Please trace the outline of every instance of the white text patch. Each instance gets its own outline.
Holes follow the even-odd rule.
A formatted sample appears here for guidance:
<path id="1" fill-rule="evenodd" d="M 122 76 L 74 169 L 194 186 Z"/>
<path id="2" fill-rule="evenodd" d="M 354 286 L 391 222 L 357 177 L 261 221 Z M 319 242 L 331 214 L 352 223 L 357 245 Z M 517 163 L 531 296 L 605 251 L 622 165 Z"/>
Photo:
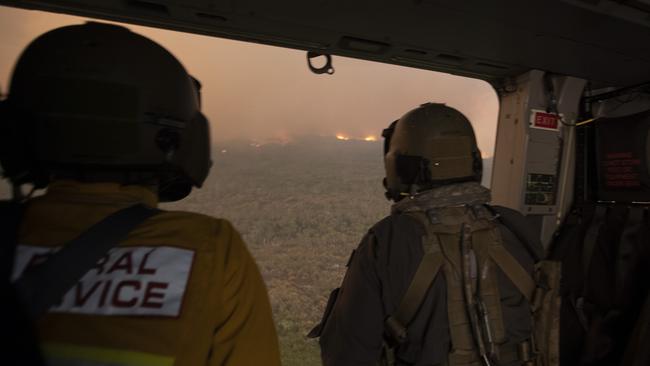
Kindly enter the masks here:
<path id="1" fill-rule="evenodd" d="M 75 313 L 101 315 L 134 315 L 179 316 L 193 261 L 194 251 L 167 246 L 153 247 L 140 247 L 123 247 L 111 249 L 92 269 L 88 271 L 76 285 L 68 291 L 59 304 L 51 308 L 49 312 Z M 17 279 L 28 266 L 39 263 L 59 248 L 54 248 L 20 245 L 17 249 L 13 278 Z"/>

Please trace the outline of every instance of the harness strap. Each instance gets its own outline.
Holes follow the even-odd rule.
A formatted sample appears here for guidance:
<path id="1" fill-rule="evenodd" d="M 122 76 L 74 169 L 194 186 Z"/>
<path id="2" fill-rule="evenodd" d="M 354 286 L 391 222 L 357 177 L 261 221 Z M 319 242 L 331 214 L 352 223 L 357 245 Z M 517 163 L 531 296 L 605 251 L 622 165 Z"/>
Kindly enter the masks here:
<path id="1" fill-rule="evenodd" d="M 440 243 L 438 237 L 431 229 L 429 224 L 430 220 L 427 215 L 421 212 L 414 212 L 408 214 L 422 224 L 425 234 L 422 238 L 422 245 L 424 254 L 412 279 L 407 289 L 394 313 L 386 318 L 385 323 L 385 327 L 396 342 L 401 343 L 407 340 L 407 326 L 411 323 L 424 300 L 428 291 L 445 261 L 440 248 Z"/>
<path id="2" fill-rule="evenodd" d="M 386 325 L 396 340 L 401 343 L 406 340 L 406 328 L 415 316 L 433 282 L 441 268 L 443 263 L 443 257 L 440 251 L 425 253 L 407 290 L 394 314 L 386 319 Z"/>
<path id="3" fill-rule="evenodd" d="M 479 354 L 484 365 L 489 366 L 491 365 L 490 359 L 491 355 L 488 350 L 487 344 L 482 327 L 480 323 L 479 316 L 477 309 L 478 304 L 482 301 L 477 293 L 476 289 L 479 284 L 474 282 L 478 274 L 473 272 L 478 272 L 478 264 L 473 249 L 471 249 L 472 241 L 471 229 L 468 224 L 464 223 L 461 226 L 460 238 L 461 262 L 461 281 L 463 289 L 464 303 L 466 311 L 470 324 L 474 341 Z M 488 327 L 487 333 L 491 332 Z M 477 267 L 472 271 L 473 266 Z"/>
<path id="4" fill-rule="evenodd" d="M 510 280 L 525 297 L 529 303 L 532 301 L 533 294 L 536 286 L 534 281 L 530 275 L 508 251 L 503 246 L 491 246 L 489 249 L 489 253 L 491 257 L 503 271 Z"/>
<path id="5" fill-rule="evenodd" d="M 475 224 L 470 228 L 465 225 L 456 225 L 454 220 L 465 222 L 465 217 L 453 218 L 443 222 L 432 220 L 429 213 L 419 212 L 407 213 L 422 224 L 426 233 L 423 237 L 422 244 L 425 253 L 407 289 L 394 313 L 385 320 L 385 328 L 390 340 L 402 343 L 407 341 L 407 329 L 421 306 L 438 272 L 443 271 L 447 284 L 449 327 L 452 348 L 449 353 L 447 363 L 456 366 L 492 365 L 492 359 L 499 358 L 501 363 L 520 360 L 516 345 L 504 345 L 505 339 L 498 287 L 493 271 L 487 269 L 491 262 L 500 268 L 529 302 L 536 287 L 533 278 L 501 244 L 499 240 L 493 243 L 492 237 L 496 228 L 480 220 L 466 218 Z M 468 255 L 462 256 L 458 241 L 460 236 L 464 237 L 465 246 L 460 242 L 466 253 L 471 243 L 472 249 L 477 258 L 466 263 Z M 386 344 L 384 348 L 384 360 L 390 362 L 394 353 L 394 345 Z M 477 340 L 484 337 L 488 338 L 487 344 L 494 343 L 488 352 L 483 341 Z M 474 289 L 473 281 L 479 281 L 480 276 L 480 291 Z M 469 293 L 465 295 L 463 284 L 472 286 Z M 461 277 L 463 270 L 468 273 Z M 480 305 L 473 301 L 480 300 Z M 477 267 L 473 270 L 472 263 Z M 480 312 L 481 318 L 477 318 Z"/>
<path id="6" fill-rule="evenodd" d="M 118 245 L 136 227 L 147 219 L 161 212 L 157 209 L 148 207 L 142 204 L 136 204 L 111 214 L 66 244 L 43 263 L 26 270 L 21 277 L 16 280 L 15 287 L 26 305 L 32 319 L 38 319 L 87 273 L 110 249 Z"/>

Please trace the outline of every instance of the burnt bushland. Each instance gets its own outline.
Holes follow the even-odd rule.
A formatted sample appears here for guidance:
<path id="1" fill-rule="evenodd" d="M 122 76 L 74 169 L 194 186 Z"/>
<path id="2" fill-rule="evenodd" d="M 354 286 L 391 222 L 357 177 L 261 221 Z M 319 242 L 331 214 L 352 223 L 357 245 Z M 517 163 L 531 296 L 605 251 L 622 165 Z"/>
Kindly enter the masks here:
<path id="1" fill-rule="evenodd" d="M 283 365 L 294 366 L 320 365 L 319 350 L 316 340 L 306 339 L 305 335 L 319 320 L 330 290 L 341 283 L 348 257 L 371 225 L 389 213 L 389 203 L 384 197 L 381 181 L 383 175 L 382 146 L 380 142 L 344 141 L 323 137 L 303 137 L 289 143 L 261 145 L 243 141 L 215 144 L 213 153 L 214 167 L 202 190 L 196 190 L 186 199 L 177 203 L 164 205 L 164 209 L 175 209 L 199 212 L 230 220 L 241 233 L 258 264 L 268 289 L 281 345 Z"/>

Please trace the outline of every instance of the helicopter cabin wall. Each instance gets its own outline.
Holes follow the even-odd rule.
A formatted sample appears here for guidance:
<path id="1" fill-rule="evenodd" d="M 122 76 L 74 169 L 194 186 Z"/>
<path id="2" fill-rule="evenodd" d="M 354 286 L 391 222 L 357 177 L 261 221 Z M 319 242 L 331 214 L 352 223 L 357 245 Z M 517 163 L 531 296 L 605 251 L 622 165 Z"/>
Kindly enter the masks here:
<path id="1" fill-rule="evenodd" d="M 553 234 L 572 203 L 575 159 L 575 124 L 578 116 L 580 100 L 586 84 L 585 80 L 573 77 L 552 74 L 537 70 L 532 70 L 511 81 L 499 90 L 500 108 L 491 186 L 493 194 L 492 203 L 516 209 L 523 213 L 536 229 L 545 247 L 549 245 Z"/>
<path id="2" fill-rule="evenodd" d="M 583 152 L 581 157 L 579 153 L 577 158 L 583 167 L 584 174 L 577 181 L 576 193 L 583 202 L 595 202 L 605 204 L 640 204 L 647 207 L 650 200 L 650 190 L 649 186 L 650 176 L 650 85 L 646 83 L 631 87 L 618 89 L 614 88 L 601 89 L 585 93 L 585 110 L 591 112 L 590 118 L 582 123 L 579 130 Z"/>
<path id="3" fill-rule="evenodd" d="M 631 93 L 621 95 L 617 97 L 595 102 L 591 106 L 591 110 L 593 117 L 597 119 L 606 117 L 611 118 L 626 116 L 650 110 L 650 94 L 645 93 L 638 91 L 632 91 Z M 606 91 L 604 90 L 599 90 L 598 94 Z"/>

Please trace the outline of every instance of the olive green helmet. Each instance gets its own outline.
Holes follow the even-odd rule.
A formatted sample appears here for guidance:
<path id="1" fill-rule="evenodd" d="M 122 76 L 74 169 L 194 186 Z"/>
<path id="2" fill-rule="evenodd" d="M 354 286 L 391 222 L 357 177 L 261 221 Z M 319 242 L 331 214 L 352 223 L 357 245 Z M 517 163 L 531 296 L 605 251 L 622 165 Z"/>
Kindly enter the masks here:
<path id="1" fill-rule="evenodd" d="M 473 129 L 468 119 L 460 112 L 443 104 L 427 103 L 407 113 L 384 130 L 384 159 L 386 175 L 384 182 L 388 198 L 396 201 L 405 196 L 413 195 L 419 192 L 439 186 L 464 181 L 480 181 L 482 174 L 482 162 Z"/>
<path id="2" fill-rule="evenodd" d="M 211 167 L 208 123 L 200 110 L 200 84 L 190 76 L 177 59 L 160 45 L 123 27 L 97 23 L 61 27 L 40 36 L 29 45 L 20 57 L 14 70 L 7 99 L 0 105 L 0 162 L 3 167 L 3 174 L 16 184 L 31 183 L 39 187 L 47 186 L 51 176 L 93 181 L 116 181 L 126 184 L 150 182 L 158 185 L 161 201 L 177 201 L 189 194 L 193 186 L 201 187 Z"/>

